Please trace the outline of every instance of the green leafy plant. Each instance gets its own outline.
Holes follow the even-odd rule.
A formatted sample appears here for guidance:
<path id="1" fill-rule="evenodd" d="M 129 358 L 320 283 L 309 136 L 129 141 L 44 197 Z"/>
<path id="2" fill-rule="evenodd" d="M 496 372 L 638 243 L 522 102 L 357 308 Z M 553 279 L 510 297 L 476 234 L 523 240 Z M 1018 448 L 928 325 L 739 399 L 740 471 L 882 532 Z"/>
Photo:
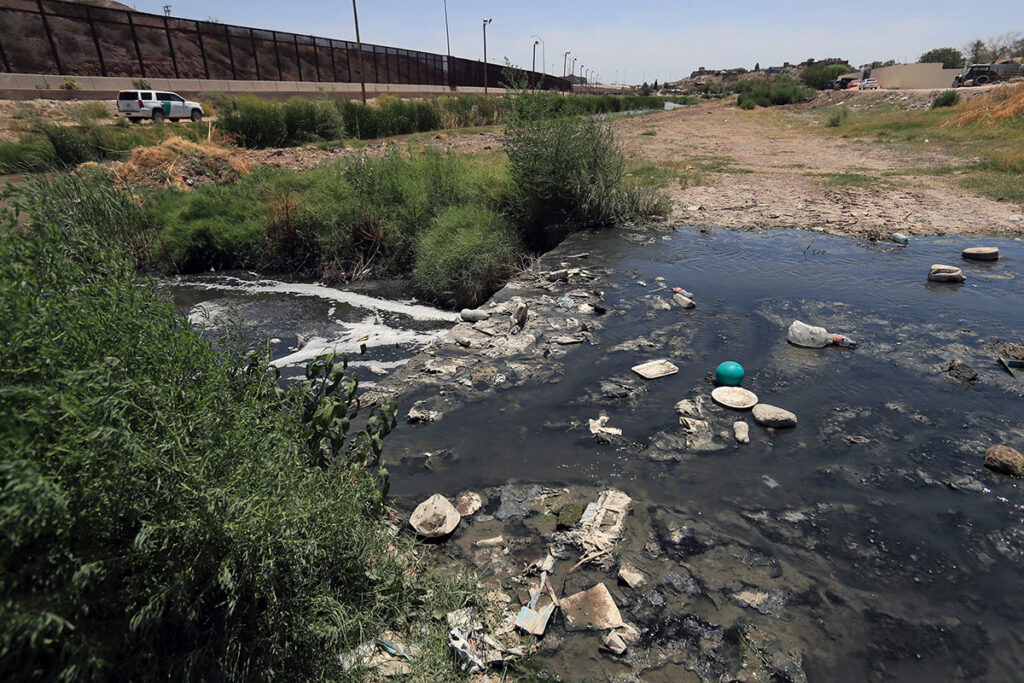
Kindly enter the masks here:
<path id="1" fill-rule="evenodd" d="M 831 112 L 826 119 L 824 125 L 831 128 L 839 127 L 849 114 L 849 111 L 843 107 L 838 107 Z"/>
<path id="2" fill-rule="evenodd" d="M 934 98 L 931 104 L 931 108 L 936 109 L 934 108 L 950 107 L 956 104 L 960 101 L 960 96 L 958 92 L 954 90 L 945 90 Z"/>
<path id="3" fill-rule="evenodd" d="M 151 89 L 151 84 L 147 79 L 143 78 L 137 78 L 132 80 L 132 84 L 134 88 L 143 90 L 147 90 Z"/>

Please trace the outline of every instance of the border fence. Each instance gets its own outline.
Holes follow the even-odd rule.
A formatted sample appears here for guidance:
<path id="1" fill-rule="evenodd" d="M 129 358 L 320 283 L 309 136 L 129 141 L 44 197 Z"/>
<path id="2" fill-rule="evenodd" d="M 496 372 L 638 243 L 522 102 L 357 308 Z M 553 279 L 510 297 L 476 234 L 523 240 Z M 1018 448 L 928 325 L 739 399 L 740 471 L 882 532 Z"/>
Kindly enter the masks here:
<path id="1" fill-rule="evenodd" d="M 438 54 L 362 43 L 362 60 L 356 42 L 145 13 L 56 0 L 0 0 L 0 65 L 5 73 L 256 81 L 360 82 L 360 68 L 367 83 L 443 86 L 482 86 L 486 84 L 495 87 L 502 83 L 502 66 Z M 572 89 L 568 80 L 525 70 L 530 86 L 564 91 Z"/>

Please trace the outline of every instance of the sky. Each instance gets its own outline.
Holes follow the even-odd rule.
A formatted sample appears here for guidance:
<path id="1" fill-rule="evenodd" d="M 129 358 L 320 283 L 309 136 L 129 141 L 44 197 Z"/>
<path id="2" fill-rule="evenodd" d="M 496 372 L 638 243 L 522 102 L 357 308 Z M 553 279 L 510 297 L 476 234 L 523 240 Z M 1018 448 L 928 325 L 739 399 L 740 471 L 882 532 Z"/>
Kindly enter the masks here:
<path id="1" fill-rule="evenodd" d="M 605 82 L 639 83 L 644 80 L 676 80 L 699 68 L 763 67 L 813 58 L 840 57 L 858 65 L 877 60 L 915 61 L 924 52 L 935 47 L 962 47 L 971 41 L 1024 30 L 1024 1 L 997 0 L 983 4 L 982 12 L 969 3 L 932 0 L 755 2 L 751 0 L 575 1 L 448 0 L 447 6 L 452 55 L 482 60 L 482 18 L 494 19 L 487 29 L 488 61 L 501 64 L 506 57 L 519 67 L 531 67 L 534 35 L 544 42 L 537 46 L 537 70 L 546 59 L 548 74 L 563 75 L 563 54 L 570 50 L 569 63 L 576 57 L 576 74 L 584 67 Z M 342 39 L 355 40 L 350 2 L 258 0 L 170 0 L 172 15 Z M 361 40 L 365 42 L 440 53 L 446 53 L 444 0 L 361 0 L 358 5 Z M 121 0 L 141 11 L 161 13 L 166 0 Z"/>

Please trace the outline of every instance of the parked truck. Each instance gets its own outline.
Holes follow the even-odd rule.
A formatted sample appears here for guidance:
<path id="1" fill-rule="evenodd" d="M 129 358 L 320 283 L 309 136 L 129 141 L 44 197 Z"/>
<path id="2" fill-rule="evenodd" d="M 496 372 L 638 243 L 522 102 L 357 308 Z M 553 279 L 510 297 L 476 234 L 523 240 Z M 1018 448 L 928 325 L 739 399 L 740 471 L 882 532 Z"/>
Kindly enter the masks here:
<path id="1" fill-rule="evenodd" d="M 989 64 L 973 64 L 966 68 L 964 72 L 954 77 L 953 87 L 975 86 L 1004 81 L 1024 75 L 1024 70 L 1018 62 L 1010 60 L 1005 60 L 1000 62 Z"/>

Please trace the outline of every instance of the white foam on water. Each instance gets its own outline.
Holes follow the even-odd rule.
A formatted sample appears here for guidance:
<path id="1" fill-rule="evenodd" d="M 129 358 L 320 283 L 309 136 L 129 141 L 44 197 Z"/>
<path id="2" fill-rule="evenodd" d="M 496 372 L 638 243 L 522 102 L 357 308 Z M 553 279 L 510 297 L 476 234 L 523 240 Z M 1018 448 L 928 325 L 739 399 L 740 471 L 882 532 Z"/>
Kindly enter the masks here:
<path id="1" fill-rule="evenodd" d="M 373 315 L 359 322 L 334 321 L 344 330 L 337 338 L 312 337 L 301 350 L 271 361 L 274 366 L 281 367 L 303 363 L 317 356 L 331 352 L 353 356 L 359 354 L 360 345 L 364 344 L 369 348 L 391 345 L 398 345 L 409 352 L 409 358 L 420 349 L 446 333 L 445 329 L 427 331 L 393 328 L 376 322 Z M 375 364 L 385 368 L 389 367 L 389 362 L 375 360 Z M 363 361 L 353 361 L 351 365 L 363 364 Z M 403 365 L 408 359 L 399 362 Z M 389 361 L 393 363 L 400 361 Z"/>
<path id="2" fill-rule="evenodd" d="M 289 283 L 270 280 L 247 281 L 231 277 L 223 277 L 217 283 L 197 281 L 189 285 L 209 289 L 250 293 L 254 294 L 265 293 L 293 294 L 299 296 L 310 296 L 371 310 L 384 311 L 405 315 L 418 320 L 445 321 L 458 321 L 459 314 L 424 305 L 405 303 L 337 289 L 314 283 Z"/>
<path id="3" fill-rule="evenodd" d="M 203 326 L 209 329 L 217 329 L 222 323 L 224 318 L 228 317 L 230 313 L 230 309 L 227 305 L 213 301 L 208 301 L 193 306 L 188 310 L 187 317 L 190 324 Z"/>

